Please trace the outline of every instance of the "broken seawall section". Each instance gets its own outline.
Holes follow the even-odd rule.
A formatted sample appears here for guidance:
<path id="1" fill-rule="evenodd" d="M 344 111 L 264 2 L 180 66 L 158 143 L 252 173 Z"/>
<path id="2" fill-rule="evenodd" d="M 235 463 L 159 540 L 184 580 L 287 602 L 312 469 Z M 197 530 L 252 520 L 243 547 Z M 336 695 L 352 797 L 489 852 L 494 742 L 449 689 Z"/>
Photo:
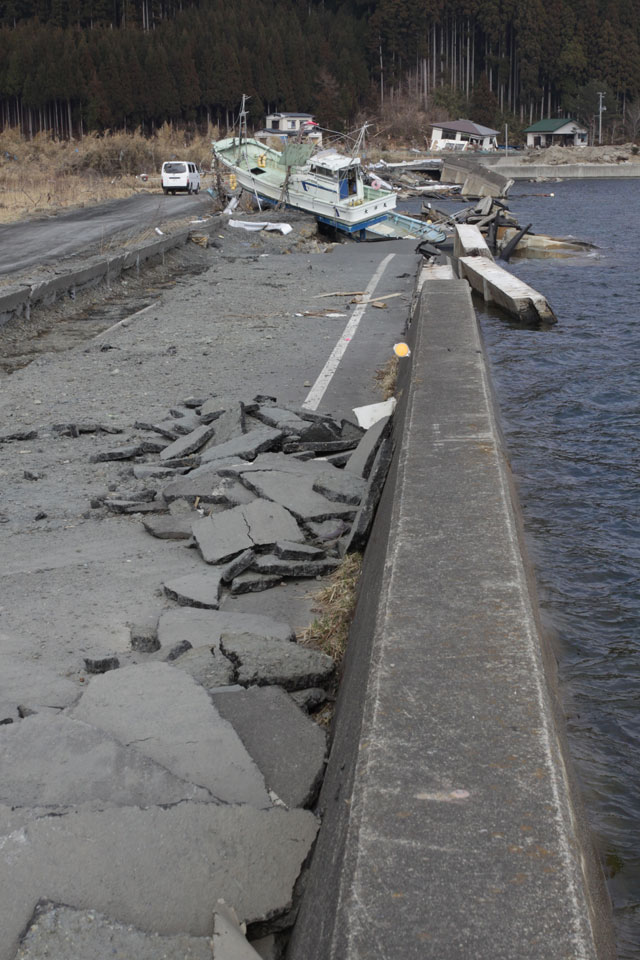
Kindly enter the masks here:
<path id="1" fill-rule="evenodd" d="M 562 720 L 555 690 L 555 662 L 539 626 L 534 588 L 523 550 L 519 511 L 497 422 L 488 374 L 468 285 L 463 279 L 430 279 L 427 270 L 410 331 L 412 359 L 402 370 L 396 425 L 396 454 L 368 547 L 337 709 L 332 751 L 319 806 L 323 823 L 288 954 L 289 960 L 364 960 L 372 957 L 494 960 L 615 957 L 609 899 L 569 767 Z"/>

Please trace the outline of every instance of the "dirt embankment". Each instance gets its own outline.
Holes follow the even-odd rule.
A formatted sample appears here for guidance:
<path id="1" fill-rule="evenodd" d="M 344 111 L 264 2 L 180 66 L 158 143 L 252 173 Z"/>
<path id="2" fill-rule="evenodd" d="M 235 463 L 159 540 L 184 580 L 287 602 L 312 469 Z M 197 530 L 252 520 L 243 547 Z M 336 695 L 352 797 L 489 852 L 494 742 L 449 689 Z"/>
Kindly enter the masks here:
<path id="1" fill-rule="evenodd" d="M 521 154 L 519 158 L 523 163 L 550 164 L 558 165 L 580 163 L 600 163 L 604 164 L 634 162 L 640 162 L 640 149 L 631 142 L 620 146 L 614 146 L 568 147 L 554 146 L 546 148 L 537 148 L 525 154 Z"/>

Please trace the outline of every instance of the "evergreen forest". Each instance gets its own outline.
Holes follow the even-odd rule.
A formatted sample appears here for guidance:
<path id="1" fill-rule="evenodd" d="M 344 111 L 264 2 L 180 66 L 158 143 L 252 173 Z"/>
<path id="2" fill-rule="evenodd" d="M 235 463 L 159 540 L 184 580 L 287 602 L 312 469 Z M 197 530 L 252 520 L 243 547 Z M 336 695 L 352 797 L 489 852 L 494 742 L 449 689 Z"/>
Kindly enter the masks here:
<path id="1" fill-rule="evenodd" d="M 343 130 L 365 114 L 381 116 L 403 102 L 440 118 L 465 116 L 493 127 L 508 121 L 517 130 L 543 117 L 571 115 L 593 125 L 600 91 L 605 94 L 607 124 L 621 127 L 640 112 L 640 0 L 321 0 L 0 0 L 0 128 L 17 127 L 28 137 L 44 129 L 61 138 L 82 136 L 87 131 L 142 129 L 147 134 L 166 122 L 184 125 L 229 124 L 243 93 L 250 95 L 251 119 L 258 125 L 270 109 L 313 112 L 324 126 Z"/>

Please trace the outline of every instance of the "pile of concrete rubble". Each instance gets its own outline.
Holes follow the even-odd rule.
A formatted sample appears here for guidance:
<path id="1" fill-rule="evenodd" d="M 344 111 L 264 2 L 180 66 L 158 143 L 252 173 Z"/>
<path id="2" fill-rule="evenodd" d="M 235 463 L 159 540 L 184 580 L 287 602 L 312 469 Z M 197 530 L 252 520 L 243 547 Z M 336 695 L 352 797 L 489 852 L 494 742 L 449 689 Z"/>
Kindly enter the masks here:
<path id="1" fill-rule="evenodd" d="M 290 625 L 265 616 L 219 610 L 224 596 L 273 589 L 286 578 L 315 578 L 334 570 L 346 553 L 364 548 L 392 454 L 389 415 L 365 431 L 355 424 L 302 410 L 280 409 L 274 398 L 258 397 L 249 403 L 213 397 L 188 399 L 159 423 L 135 423 L 140 441 L 96 453 L 94 461 L 131 460 L 132 472 L 126 487 L 92 503 L 93 509 L 131 515 L 155 537 L 179 539 L 202 557 L 202 573 L 184 576 L 180 570 L 162 586 L 168 603 L 156 626 L 141 624 L 131 627 L 131 646 L 139 662 L 122 664 L 116 655 L 84 661 L 88 681 L 79 697 L 77 685 L 35 664 L 28 675 L 3 672 L 0 695 L 16 701 L 19 720 L 7 719 L 1 728 L 3 831 L 4 870 L 0 871 L 0 960 L 102 960 L 106 955 L 173 960 L 279 958 L 295 915 L 294 888 L 320 825 L 311 810 L 325 769 L 326 734 L 307 714 L 325 700 L 335 664 L 325 653 L 298 644 Z M 102 429 L 92 424 L 56 424 L 54 432 L 74 436 Z"/>

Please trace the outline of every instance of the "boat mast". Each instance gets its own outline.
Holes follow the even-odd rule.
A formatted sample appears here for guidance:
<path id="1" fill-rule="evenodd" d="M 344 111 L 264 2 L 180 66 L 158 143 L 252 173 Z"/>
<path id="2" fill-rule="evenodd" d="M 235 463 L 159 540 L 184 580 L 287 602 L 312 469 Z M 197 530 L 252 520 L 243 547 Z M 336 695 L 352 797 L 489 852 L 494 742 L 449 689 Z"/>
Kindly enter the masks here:
<path id="1" fill-rule="evenodd" d="M 243 94 L 239 114 L 239 155 L 241 154 L 244 140 L 244 153 L 246 159 L 247 157 L 247 141 L 248 137 L 247 128 L 247 116 L 246 103 L 250 98 Z"/>

